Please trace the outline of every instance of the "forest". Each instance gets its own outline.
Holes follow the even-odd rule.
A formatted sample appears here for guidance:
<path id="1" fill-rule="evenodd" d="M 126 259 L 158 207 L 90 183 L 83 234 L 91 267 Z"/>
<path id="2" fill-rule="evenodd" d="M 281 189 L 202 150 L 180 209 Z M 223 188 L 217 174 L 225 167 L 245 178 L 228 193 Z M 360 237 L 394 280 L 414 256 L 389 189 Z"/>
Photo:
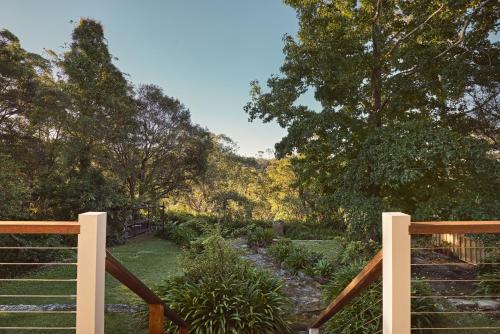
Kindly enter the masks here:
<path id="1" fill-rule="evenodd" d="M 283 37 L 284 60 L 278 74 L 271 75 L 266 82 L 250 82 L 248 103 L 241 108 L 251 121 L 275 122 L 286 130 L 286 136 L 271 150 L 249 158 L 238 153 L 238 144 L 225 134 L 216 134 L 191 118 L 190 108 L 156 84 L 137 85 L 115 65 L 101 22 L 86 17 L 75 23 L 71 38 L 61 53 L 48 50 L 44 56 L 24 50 L 22 41 L 7 28 L 0 31 L 0 220 L 76 220 L 79 213 L 90 211 L 108 212 L 107 247 L 125 247 L 128 242 L 125 224 L 133 207 L 164 205 L 167 216 L 154 216 L 156 236 L 179 246 L 182 276 L 166 277 L 156 288 L 174 309 L 198 324 L 193 333 L 285 333 L 302 321 L 289 320 L 290 307 L 279 279 L 255 269 L 242 260 L 231 241 L 243 237 L 248 248 L 265 248 L 268 255 L 295 275 L 301 272 L 320 281 L 324 300 L 331 301 L 381 247 L 381 212 L 405 212 L 417 220 L 494 220 L 500 218 L 500 133 L 498 3 L 492 1 L 360 1 L 284 0 L 296 12 L 299 28 L 297 35 Z M 186 296 L 213 302 L 205 291 L 215 291 L 232 303 L 241 298 L 254 307 L 260 320 L 243 318 L 234 305 L 222 307 L 221 316 L 207 314 Z M 1 245 L 66 244 L 68 239 L 0 235 Z M 321 104 L 320 111 L 300 104 L 300 97 L 309 92 Z M 311 249 L 294 240 L 316 240 L 333 242 Z M 284 223 L 284 238 L 274 243 L 276 222 Z M 359 306 L 340 317 L 336 325 L 360 311 Z M 10 271 L 8 275 L 31 275 L 23 269 Z M 373 289 L 369 298 L 376 300 L 381 292 Z M 259 303 L 265 298 L 268 311 Z M 341 333 L 356 333 L 351 328 Z"/>

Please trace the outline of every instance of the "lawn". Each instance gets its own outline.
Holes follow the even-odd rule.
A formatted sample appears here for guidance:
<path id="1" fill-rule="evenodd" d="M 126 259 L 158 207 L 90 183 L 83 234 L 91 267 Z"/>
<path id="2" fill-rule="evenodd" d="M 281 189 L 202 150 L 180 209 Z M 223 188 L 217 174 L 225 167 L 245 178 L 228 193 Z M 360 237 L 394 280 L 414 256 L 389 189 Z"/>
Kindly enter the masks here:
<path id="1" fill-rule="evenodd" d="M 149 236 L 140 236 L 121 246 L 112 247 L 108 250 L 133 273 L 149 286 L 153 287 L 166 277 L 180 273 L 176 258 L 180 252 L 179 248 L 171 242 Z M 0 295 L 73 295 L 76 291 L 76 282 L 0 282 Z M 0 327 L 17 326 L 73 326 L 74 322 L 74 314 L 12 314 L 0 313 Z M 130 314 L 108 313 L 106 317 L 106 333 L 142 333 L 141 326 L 142 322 L 137 316 Z M 141 300 L 107 273 L 106 278 L 106 293 L 105 300 L 107 304 L 142 304 Z M 45 267 L 22 278 L 37 279 L 71 279 L 76 277 L 76 268 L 72 266 Z M 45 298 L 22 298 L 0 297 L 0 304 L 57 304 L 74 303 L 74 298 L 69 297 Z M 22 333 L 30 333 L 35 332 L 26 330 Z M 61 330 L 57 333 L 69 333 Z M 0 330 L 1 334 L 9 332 Z M 37 329 L 36 333 L 43 333 Z"/>
<path id="2" fill-rule="evenodd" d="M 334 240 L 292 240 L 293 243 L 301 246 L 324 255 L 330 259 L 334 259 L 338 256 L 342 249 L 341 245 L 338 241 Z"/>

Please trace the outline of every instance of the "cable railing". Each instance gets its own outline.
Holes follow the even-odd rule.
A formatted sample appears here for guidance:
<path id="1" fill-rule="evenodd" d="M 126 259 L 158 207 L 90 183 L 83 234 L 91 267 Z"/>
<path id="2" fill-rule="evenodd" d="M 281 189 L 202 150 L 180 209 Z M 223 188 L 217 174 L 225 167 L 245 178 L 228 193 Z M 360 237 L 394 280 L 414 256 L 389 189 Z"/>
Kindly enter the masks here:
<path id="1" fill-rule="evenodd" d="M 320 327 L 330 321 L 329 332 L 335 333 L 398 334 L 421 333 L 500 333 L 500 221 L 424 222 L 411 222 L 410 216 L 400 213 L 383 213 L 382 230 L 383 260 L 381 250 L 336 298 L 328 306 L 311 325 L 309 333 L 316 334 L 320 332 Z M 373 303 L 368 302 L 368 294 L 378 289 L 377 278 L 381 281 L 382 291 L 379 292 L 380 298 Z M 340 316 L 342 312 L 349 312 L 349 308 L 358 310 L 364 305 L 362 312 Z M 360 317 L 364 317 L 368 309 L 372 317 L 366 318 L 366 322 L 358 325 Z M 335 317 L 352 320 L 341 323 L 335 322 Z"/>
<path id="2" fill-rule="evenodd" d="M 176 313 L 169 308 L 167 306 L 161 299 L 139 279 L 128 270 L 108 251 L 106 253 L 106 271 L 146 302 L 149 306 L 149 334 L 164 334 L 164 319 L 165 317 L 178 326 L 180 334 L 188 334 L 188 324 Z"/>
<path id="3" fill-rule="evenodd" d="M 382 251 L 379 251 L 367 265 L 363 269 L 331 303 L 327 307 L 316 319 L 312 324 L 309 333 L 314 334 L 319 333 L 319 328 L 325 324 L 330 319 L 340 312 L 362 293 L 364 291 L 380 278 L 382 271 Z M 353 333 L 380 319 L 383 316 L 380 314 L 368 320 L 363 324 L 352 329 L 352 333 Z M 338 325 L 338 332 L 341 333 L 351 329 L 349 323 Z M 364 311 L 358 313 L 362 315 L 376 305 L 370 306 Z M 365 301 L 361 297 L 354 303 L 364 303 Z M 383 301 L 381 299 L 376 302 L 377 305 Z M 381 283 L 377 284 L 380 288 Z"/>
<path id="4" fill-rule="evenodd" d="M 0 333 L 51 333 L 104 334 L 104 288 L 106 271 L 144 300 L 149 306 L 149 334 L 163 334 L 165 317 L 177 325 L 181 334 L 188 334 L 188 324 L 166 305 L 160 298 L 107 251 L 105 247 L 106 235 L 106 213 L 87 213 L 79 215 L 79 222 L 44 222 L 0 221 L 0 235 L 10 235 L 14 241 L 12 246 L 5 244 L 0 247 Z M 27 245 L 19 246 L 16 242 L 16 234 L 36 234 L 73 236 L 73 240 L 66 240 L 66 245 Z M 44 252 L 51 252 L 51 256 L 40 254 Z M 53 253 L 64 252 L 64 256 Z M 9 257 L 7 252 L 14 252 Z"/>
<path id="5" fill-rule="evenodd" d="M 412 324 L 411 331 L 417 333 L 500 333 L 500 235 L 486 232 L 495 232 L 490 228 L 500 223 L 482 222 L 447 222 L 451 229 L 457 229 L 457 224 L 463 232 L 464 225 L 474 225 L 467 230 L 476 232 L 481 227 L 481 234 L 463 234 L 453 233 L 431 234 L 413 234 L 411 239 L 412 269 L 412 305 L 419 304 L 418 310 L 412 307 Z M 418 223 L 431 225 L 435 227 L 435 223 Z"/>
<path id="6" fill-rule="evenodd" d="M 60 234 L 74 237 L 66 237 L 69 246 L 32 245 L 26 246 L 17 246 L 14 239 L 11 246 L 5 244 L 0 247 L 1 256 L 0 269 L 0 333 L 74 333 L 76 329 L 76 298 L 77 272 L 78 264 L 76 260 L 78 248 L 75 244 L 80 230 L 79 222 L 37 222 L 2 221 L 0 225 L 0 235 L 7 235 Z M 67 257 L 70 261 L 59 260 Z"/>

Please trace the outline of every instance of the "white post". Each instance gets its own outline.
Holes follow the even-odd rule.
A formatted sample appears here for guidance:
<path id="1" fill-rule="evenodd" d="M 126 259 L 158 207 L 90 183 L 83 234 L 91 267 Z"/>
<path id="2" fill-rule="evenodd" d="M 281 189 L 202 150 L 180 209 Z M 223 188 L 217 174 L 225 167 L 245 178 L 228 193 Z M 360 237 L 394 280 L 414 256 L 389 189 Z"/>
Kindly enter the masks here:
<path id="1" fill-rule="evenodd" d="M 383 334 L 410 334 L 411 330 L 411 238 L 409 232 L 411 217 L 405 214 L 396 212 L 396 213 L 389 212 L 382 215 L 382 235 L 383 257 Z"/>
<path id="2" fill-rule="evenodd" d="M 104 334 L 104 299 L 106 243 L 106 213 L 94 212 L 89 212 L 79 215 L 80 233 L 78 236 L 77 275 L 76 334 Z"/>
<path id="3" fill-rule="evenodd" d="M 320 333 L 319 328 L 310 328 L 309 330 L 309 334 L 318 334 Z"/>

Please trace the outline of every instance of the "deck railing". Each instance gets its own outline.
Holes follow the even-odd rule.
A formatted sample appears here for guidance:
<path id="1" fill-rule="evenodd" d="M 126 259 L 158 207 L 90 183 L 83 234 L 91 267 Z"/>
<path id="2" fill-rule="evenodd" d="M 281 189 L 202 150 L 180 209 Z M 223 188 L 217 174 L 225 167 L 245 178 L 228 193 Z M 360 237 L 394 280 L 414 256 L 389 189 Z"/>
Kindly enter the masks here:
<path id="1" fill-rule="evenodd" d="M 470 289 L 484 283 L 500 284 L 500 277 L 495 277 L 500 271 L 493 271 L 493 275 L 480 279 L 476 277 L 463 279 L 454 277 L 425 278 L 417 276 L 426 272 L 415 273 L 415 268 L 444 267 L 443 274 L 449 274 L 448 266 L 473 266 L 468 275 L 477 274 L 477 266 L 463 262 L 456 262 L 456 258 L 441 258 L 435 263 L 424 262 L 412 263 L 412 253 L 424 251 L 429 251 L 428 257 L 435 256 L 440 249 L 457 247 L 453 245 L 446 247 L 433 243 L 437 234 L 469 234 L 480 235 L 500 233 L 500 221 L 411 222 L 410 216 L 402 213 L 383 213 L 382 218 L 382 242 L 383 248 L 330 304 L 311 325 L 309 333 L 316 334 L 320 332 L 320 327 L 344 309 L 354 298 L 358 297 L 380 277 L 382 277 L 382 301 L 381 328 L 374 333 L 397 334 L 408 334 L 412 332 L 427 333 L 467 333 L 471 331 L 485 333 L 500 332 L 500 310 L 467 310 L 459 309 L 447 310 L 437 309 L 412 311 L 412 302 L 423 298 L 442 299 L 447 301 L 451 298 L 486 298 L 498 300 L 500 295 L 492 293 L 483 296 L 475 293 L 457 293 L 457 289 L 464 289 L 464 284 L 474 284 L 465 288 Z M 412 318 L 426 316 L 435 320 L 439 316 L 448 316 L 450 315 L 462 317 L 454 325 L 448 321 L 446 325 L 437 326 L 431 323 L 423 327 L 412 323 Z M 412 285 L 421 283 L 430 284 L 442 284 L 441 289 L 455 289 L 448 293 L 437 293 L 430 287 L 431 295 L 412 295 Z M 487 325 L 469 325 L 462 319 L 480 314 L 489 321 Z M 500 249 L 497 236 L 493 246 L 481 247 L 486 255 Z M 500 264 L 495 262 L 479 262 L 477 265 L 496 266 Z M 339 333 L 350 333 L 341 328 L 337 328 Z M 416 240 L 422 236 L 427 236 L 429 240 Z M 469 246 L 469 248 L 478 248 L 478 246 Z M 418 244 L 424 242 L 424 247 Z"/>
<path id="2" fill-rule="evenodd" d="M 72 310 L 13 310 L 9 308 L 5 310 L 0 310 L 0 314 L 71 314 L 75 316 L 72 326 L 42 326 L 28 323 L 29 319 L 23 319 L 22 326 L 3 325 L 0 319 L 0 332 L 5 329 L 12 332 L 31 331 L 43 331 L 47 332 L 74 331 L 78 334 L 104 334 L 104 322 L 105 272 L 108 272 L 144 300 L 149 306 L 149 328 L 150 334 L 157 334 L 164 333 L 163 323 L 165 316 L 179 326 L 179 333 L 188 334 L 188 325 L 142 282 L 130 272 L 106 250 L 106 213 L 96 213 L 90 212 L 79 215 L 77 222 L 15 221 L 0 221 L 0 234 L 38 234 L 73 235 L 77 237 L 77 244 L 72 246 L 14 246 L 0 245 L 2 251 L 10 250 L 15 251 L 47 251 L 76 250 L 76 262 L 16 262 L 0 263 L 5 266 L 44 266 L 67 265 L 76 266 L 76 277 L 36 278 L 20 278 L 16 277 L 0 278 L 0 283 L 7 284 L 20 282 L 34 284 L 51 284 L 76 283 L 76 294 L 4 293 L 0 287 L 0 298 L 19 299 L 25 298 L 32 299 L 41 298 L 76 299 L 76 308 Z"/>
<path id="3" fill-rule="evenodd" d="M 173 311 L 169 309 L 161 299 L 139 279 L 129 271 L 108 251 L 106 255 L 106 271 L 146 302 L 149 306 L 149 334 L 164 334 L 164 318 L 166 317 L 178 326 L 180 334 L 188 334 L 188 324 Z"/>

